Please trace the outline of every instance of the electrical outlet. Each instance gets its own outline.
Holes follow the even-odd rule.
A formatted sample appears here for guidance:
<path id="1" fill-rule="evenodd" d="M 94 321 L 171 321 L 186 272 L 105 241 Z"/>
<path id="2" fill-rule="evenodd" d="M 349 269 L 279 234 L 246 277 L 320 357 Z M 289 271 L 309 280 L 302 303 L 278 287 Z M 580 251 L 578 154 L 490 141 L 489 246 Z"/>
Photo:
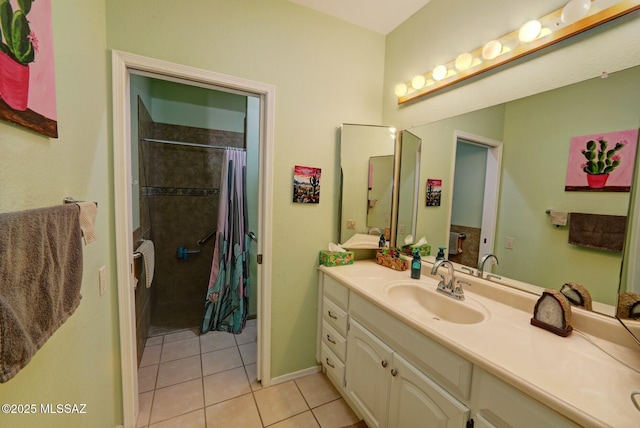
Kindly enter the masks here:
<path id="1" fill-rule="evenodd" d="M 398 225 L 398 233 L 401 234 L 405 234 L 405 225 L 401 224 L 403 225 Z"/>
<path id="2" fill-rule="evenodd" d="M 355 229 L 356 227 L 356 221 L 352 220 L 347 220 L 347 229 Z"/>
<path id="3" fill-rule="evenodd" d="M 505 248 L 508 249 L 513 249 L 514 243 L 514 238 L 512 237 L 506 237 L 505 240 Z"/>
<path id="4" fill-rule="evenodd" d="M 99 270 L 99 295 L 101 296 L 105 293 L 106 289 L 107 281 L 107 277 L 106 266 L 102 266 Z"/>

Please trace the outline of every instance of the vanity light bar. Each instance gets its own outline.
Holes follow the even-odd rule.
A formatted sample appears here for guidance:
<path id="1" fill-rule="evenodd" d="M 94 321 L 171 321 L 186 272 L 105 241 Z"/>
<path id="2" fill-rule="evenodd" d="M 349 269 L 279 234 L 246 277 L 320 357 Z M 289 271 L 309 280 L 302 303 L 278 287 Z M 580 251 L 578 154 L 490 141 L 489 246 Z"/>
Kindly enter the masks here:
<path id="1" fill-rule="evenodd" d="M 538 20 L 529 21 L 519 29 L 487 43 L 471 52 L 460 54 L 455 60 L 436 66 L 432 71 L 416 76 L 412 80 L 396 85 L 395 90 L 399 105 L 443 89 L 557 43 L 568 38 L 640 9 L 640 0 L 627 0 L 623 1 L 605 0 L 571 0 L 566 6 L 548 14 Z M 587 12 L 580 8 L 581 3 L 585 3 Z M 575 16 L 576 21 L 572 23 L 570 14 Z"/>

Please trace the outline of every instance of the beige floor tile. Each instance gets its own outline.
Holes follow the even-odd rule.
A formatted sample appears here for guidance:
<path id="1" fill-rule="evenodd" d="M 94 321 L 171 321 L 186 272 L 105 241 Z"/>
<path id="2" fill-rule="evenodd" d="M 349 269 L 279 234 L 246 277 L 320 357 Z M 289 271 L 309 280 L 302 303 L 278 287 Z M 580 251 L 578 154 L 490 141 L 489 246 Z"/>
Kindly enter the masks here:
<path id="1" fill-rule="evenodd" d="M 243 366 L 235 369 L 230 370 L 204 377 L 203 380 L 204 384 L 205 402 L 207 406 L 246 394 L 250 394 L 251 389 Z"/>
<path id="2" fill-rule="evenodd" d="M 257 319 L 255 318 L 251 319 L 248 319 L 245 324 L 246 327 L 252 326 L 256 326 L 257 324 Z"/>
<path id="3" fill-rule="evenodd" d="M 153 337 L 148 337 L 146 341 L 145 346 L 149 346 L 160 345 L 163 343 L 163 336 L 157 336 Z"/>
<path id="4" fill-rule="evenodd" d="M 139 394 L 138 403 L 139 407 L 139 411 L 138 416 L 136 427 L 148 427 L 151 412 L 151 408 L 153 400 L 154 395 L 154 391 L 150 391 L 143 393 Z"/>
<path id="5" fill-rule="evenodd" d="M 285 383 L 267 388 L 254 392 L 254 396 L 262 419 L 265 426 L 281 421 L 308 410 L 309 409 L 302 395 L 293 381 L 290 381 Z"/>
<path id="6" fill-rule="evenodd" d="M 237 347 L 233 347 L 200 355 L 202 360 L 203 375 L 205 376 L 243 366 L 243 362 Z"/>
<path id="7" fill-rule="evenodd" d="M 213 332 L 209 332 L 205 334 L 200 336 L 201 353 L 206 353 L 227 348 L 236 346 L 236 342 L 233 334 L 226 332 L 222 332 L 217 331 Z"/>
<path id="8" fill-rule="evenodd" d="M 152 408 L 150 422 L 155 423 L 173 418 L 174 417 L 188 413 L 204 407 L 204 403 L 202 383 L 201 379 L 194 380 L 163 388 L 156 390 Z"/>
<path id="9" fill-rule="evenodd" d="M 249 382 L 251 386 L 252 391 L 255 391 L 263 388 L 261 383 L 257 380 L 257 364 L 250 364 L 244 366 L 246 371 Z"/>
<path id="10" fill-rule="evenodd" d="M 200 410 L 176 417 L 156 424 L 150 425 L 150 428 L 206 428 L 205 415 L 204 409 L 200 409 Z"/>
<path id="11" fill-rule="evenodd" d="M 153 365 L 144 367 L 140 367 L 138 371 L 138 391 L 139 393 L 151 391 L 156 388 L 156 380 L 158 372 L 158 364 Z"/>
<path id="12" fill-rule="evenodd" d="M 270 426 L 269 428 L 318 428 L 320 427 L 317 422 L 311 411 L 305 412 L 285 420 Z"/>
<path id="13" fill-rule="evenodd" d="M 160 361 L 163 362 L 175 360 L 200 354 L 200 349 L 199 340 L 196 336 L 192 338 L 184 339 L 168 343 L 164 343 L 162 346 L 162 352 Z"/>
<path id="14" fill-rule="evenodd" d="M 305 399 L 310 407 L 314 408 L 340 398 L 340 394 L 331 383 L 329 379 L 322 373 L 316 373 L 295 380 Z"/>
<path id="15" fill-rule="evenodd" d="M 237 346 L 239 348 L 243 363 L 246 365 L 248 364 L 252 364 L 257 362 L 257 343 L 255 342 L 245 344 Z"/>
<path id="16" fill-rule="evenodd" d="M 251 394 L 249 394 L 210 406 L 205 408 L 208 427 L 263 428 L 263 426 L 253 398 Z"/>
<path id="17" fill-rule="evenodd" d="M 191 338 L 198 337 L 198 333 L 197 330 L 185 330 L 171 333 L 164 335 L 164 344 L 168 343 Z"/>
<path id="18" fill-rule="evenodd" d="M 157 380 L 157 388 L 161 388 L 190 380 L 196 379 L 202 377 L 201 362 L 200 355 L 194 356 L 159 364 Z"/>
<path id="19" fill-rule="evenodd" d="M 320 424 L 320 428 L 339 428 L 354 424 L 359 421 L 359 419 L 348 406 L 344 399 L 340 398 L 327 404 L 323 405 L 312 410 L 314 415 Z"/>
<path id="20" fill-rule="evenodd" d="M 257 336 L 257 326 L 249 326 L 245 325 L 245 327 L 240 334 L 235 335 L 235 340 L 239 346 L 240 345 L 252 342 L 256 342 Z"/>
<path id="21" fill-rule="evenodd" d="M 156 345 L 152 346 L 145 346 L 140 364 L 140 367 L 143 367 L 160 363 L 160 358 L 162 350 L 162 345 Z"/>

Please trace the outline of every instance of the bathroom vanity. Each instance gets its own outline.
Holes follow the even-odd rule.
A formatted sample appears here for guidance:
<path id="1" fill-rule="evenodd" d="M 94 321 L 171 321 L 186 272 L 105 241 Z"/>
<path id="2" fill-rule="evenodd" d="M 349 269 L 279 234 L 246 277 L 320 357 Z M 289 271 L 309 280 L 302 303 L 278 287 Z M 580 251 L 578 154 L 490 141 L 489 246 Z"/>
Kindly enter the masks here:
<path id="1" fill-rule="evenodd" d="M 465 301 L 457 301 L 434 291 L 439 280 L 428 274 L 429 265 L 424 262 L 421 280 L 410 279 L 409 271 L 397 272 L 367 260 L 343 267 L 319 267 L 319 300 L 317 357 L 328 377 L 357 414 L 364 419 L 369 427 L 413 427 L 417 426 L 464 427 L 472 420 L 475 427 L 557 427 L 590 426 L 633 427 L 640 425 L 640 414 L 630 399 L 630 392 L 640 389 L 640 374 L 605 353 L 602 349 L 631 366 L 640 369 L 640 350 L 615 319 L 577 310 L 573 311 L 574 333 L 565 339 L 531 325 L 530 321 L 537 296 L 460 273 L 455 276 L 472 285 L 464 285 Z"/>

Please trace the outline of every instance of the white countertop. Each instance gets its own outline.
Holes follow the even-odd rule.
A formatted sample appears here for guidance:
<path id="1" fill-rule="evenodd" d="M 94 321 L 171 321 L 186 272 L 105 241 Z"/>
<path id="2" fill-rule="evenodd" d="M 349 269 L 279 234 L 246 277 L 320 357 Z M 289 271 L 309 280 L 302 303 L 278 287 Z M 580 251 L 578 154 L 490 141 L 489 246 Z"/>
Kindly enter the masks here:
<path id="1" fill-rule="evenodd" d="M 588 326 L 584 324 L 578 329 L 574 324 L 574 332 L 565 338 L 531 325 L 530 321 L 537 296 L 531 296 L 530 312 L 491 299 L 474 292 L 474 287 L 465 287 L 466 303 L 483 307 L 489 314 L 484 321 L 476 324 L 456 324 L 438 320 L 394 308 L 384 290 L 385 286 L 393 281 L 404 280 L 435 288 L 437 282 L 434 277 L 422 275 L 420 280 L 410 279 L 410 270 L 399 272 L 380 266 L 370 259 L 349 265 L 329 268 L 320 265 L 320 270 L 344 284 L 352 291 L 449 349 L 579 424 L 585 426 L 640 427 L 640 413 L 631 402 L 630 393 L 635 390 L 640 392 L 640 373 L 620 363 L 597 347 L 582 335 L 587 334 L 597 344 L 640 371 L 640 348 L 633 349 L 603 340 L 590 334 Z M 504 293 L 514 292 L 505 287 Z M 615 328 L 615 324 L 610 322 L 610 328 Z M 609 321 L 603 318 L 604 326 Z M 457 273 L 455 277 L 466 277 Z"/>

